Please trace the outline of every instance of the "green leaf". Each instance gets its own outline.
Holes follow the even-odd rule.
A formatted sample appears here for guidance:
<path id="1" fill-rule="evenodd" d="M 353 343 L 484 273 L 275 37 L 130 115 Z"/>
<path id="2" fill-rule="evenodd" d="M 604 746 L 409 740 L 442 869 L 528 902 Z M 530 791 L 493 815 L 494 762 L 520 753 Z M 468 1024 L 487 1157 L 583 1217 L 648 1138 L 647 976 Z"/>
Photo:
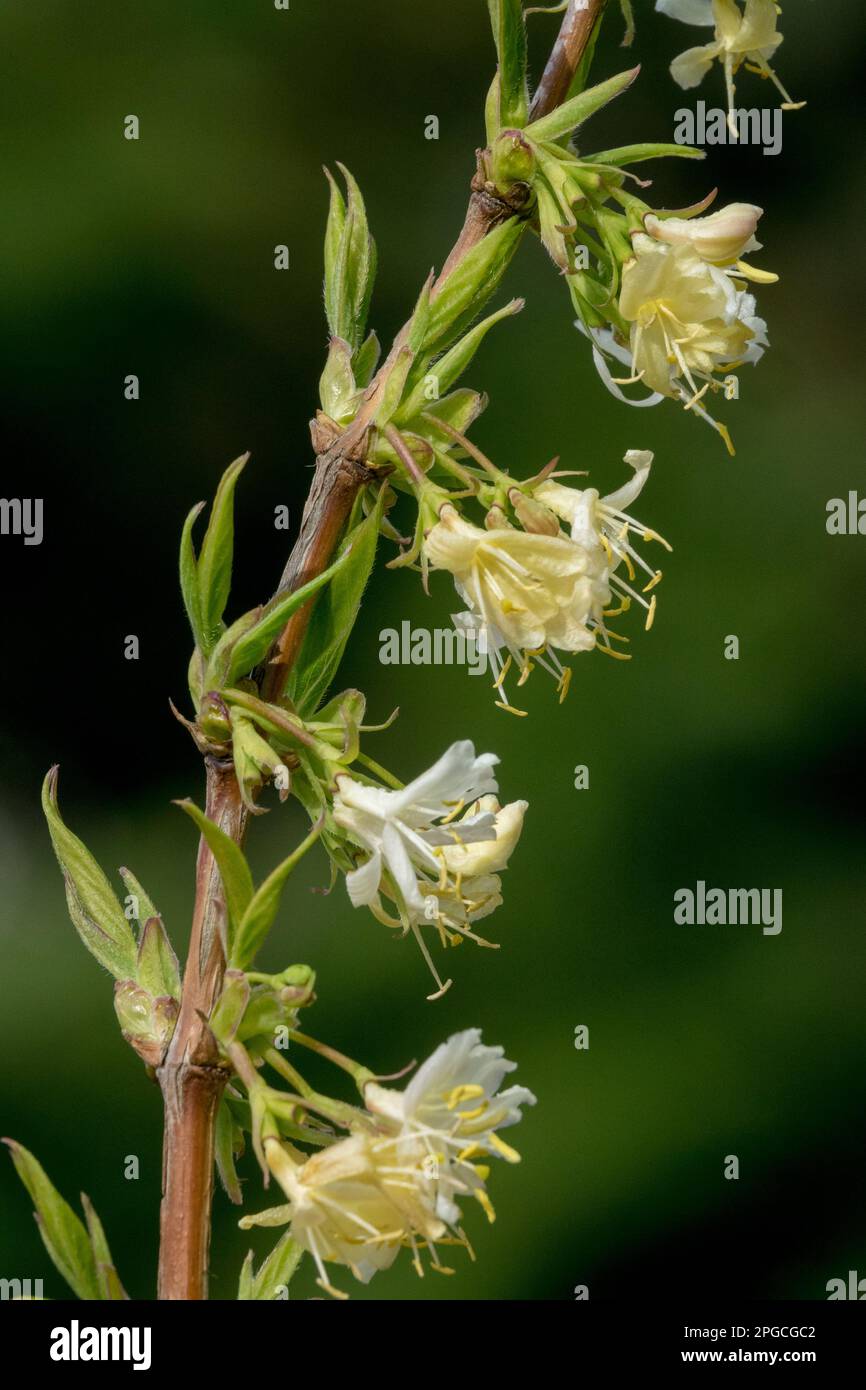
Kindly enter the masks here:
<path id="1" fill-rule="evenodd" d="M 422 350 L 431 357 L 443 352 L 469 328 L 497 287 L 521 239 L 525 226 L 517 217 L 511 217 L 504 221 L 490 232 L 463 257 L 440 285 L 431 300 L 427 333 Z"/>
<path id="2" fill-rule="evenodd" d="M 215 1158 L 219 1177 L 229 1199 L 235 1205 L 242 1205 L 242 1193 L 235 1165 L 236 1158 L 243 1154 L 244 1148 L 243 1134 L 234 1119 L 224 1096 L 220 1100 L 215 1129 Z"/>
<path id="3" fill-rule="evenodd" d="M 522 0 L 487 0 L 499 64 L 499 89 L 498 98 L 500 127 L 522 127 L 526 122 L 528 110 L 528 98 L 526 78 L 527 55 L 526 32 Z"/>
<path id="4" fill-rule="evenodd" d="M 324 289 L 326 316 L 332 334 L 336 333 L 335 325 L 339 317 L 336 294 L 337 286 L 337 267 L 346 219 L 346 204 L 338 185 L 329 170 L 325 167 L 324 172 L 329 184 L 330 192 L 329 210 L 326 228 L 324 252 L 324 262 L 325 272 Z"/>
<path id="5" fill-rule="evenodd" d="M 497 322 L 521 312 L 526 302 L 522 299 L 513 299 L 507 305 L 485 318 L 467 333 L 433 365 L 427 375 L 435 378 L 439 394 L 443 395 L 468 367 L 486 335 Z M 432 404 L 427 395 L 427 376 L 417 383 L 397 413 L 396 420 L 398 424 L 405 423 Z"/>
<path id="6" fill-rule="evenodd" d="M 319 575 L 294 591 L 280 595 L 263 608 L 257 622 L 232 645 L 224 684 L 229 685 L 261 663 L 291 616 L 324 586 L 330 582 L 346 562 L 350 553 L 346 551 Z"/>
<path id="7" fill-rule="evenodd" d="M 234 493 L 237 480 L 249 459 L 248 452 L 235 460 L 223 474 L 217 489 L 198 560 L 198 590 L 205 655 L 209 654 L 221 634 L 223 614 L 229 597 L 231 581 L 234 534 Z"/>
<path id="8" fill-rule="evenodd" d="M 242 1269 L 237 1300 L 273 1300 L 282 1289 L 287 1289 L 305 1251 L 292 1237 L 288 1229 L 280 1239 L 272 1252 L 263 1263 L 258 1272 L 254 1273 L 254 1256 L 252 1250 L 248 1253 Z"/>
<path id="9" fill-rule="evenodd" d="M 237 931 L 230 955 L 230 968 L 244 970 L 248 968 L 264 941 L 276 917 L 285 883 L 297 864 L 317 840 L 324 826 L 324 819 L 320 818 L 300 845 L 265 879 L 247 906 Z"/>
<path id="10" fill-rule="evenodd" d="M 331 335 L 344 338 L 355 351 L 363 341 L 376 270 L 376 247 L 369 230 L 364 202 L 358 185 L 344 165 L 338 164 L 347 186 L 348 200 L 344 201 L 330 173 L 325 170 L 331 186 L 331 202 L 325 241 L 325 306 Z"/>
<path id="11" fill-rule="evenodd" d="M 223 830 L 206 816 L 195 803 L 187 799 L 174 802 L 195 822 L 209 847 L 218 866 L 224 889 L 230 924 L 236 930 L 253 896 L 254 890 L 251 872 L 241 849 Z"/>
<path id="12" fill-rule="evenodd" d="M 526 135 L 536 142 L 556 141 L 569 134 L 595 113 L 626 90 L 633 82 L 640 71 L 639 66 L 621 73 L 574 96 L 547 115 L 529 125 L 526 129 Z"/>
<path id="13" fill-rule="evenodd" d="M 167 996 L 179 1000 L 181 991 L 179 964 L 161 920 L 158 916 L 150 916 L 142 929 L 138 950 L 136 982 L 155 997 Z"/>
<path id="14" fill-rule="evenodd" d="M 57 783 L 58 769 L 55 765 L 48 773 L 43 784 L 42 804 L 53 846 L 65 880 L 67 903 L 71 919 L 87 949 L 119 980 L 135 978 L 137 949 L 134 935 L 108 879 L 86 847 L 64 824 L 57 803 Z"/>
<path id="15" fill-rule="evenodd" d="M 363 389 L 370 383 L 379 360 L 381 350 L 379 340 L 375 332 L 371 331 L 361 347 L 353 354 L 352 365 L 355 381 L 358 388 Z"/>
<path id="16" fill-rule="evenodd" d="M 196 520 L 206 504 L 202 501 L 195 505 L 188 514 L 182 532 L 180 548 L 180 580 L 183 600 L 196 646 L 201 648 L 203 640 L 203 630 L 198 582 L 197 560 L 192 539 L 192 531 Z"/>
<path id="17" fill-rule="evenodd" d="M 122 1301 L 128 1298 L 117 1274 L 102 1224 L 88 1196 L 82 1192 L 81 1199 L 95 1264 L 101 1299 L 111 1301 Z"/>
<path id="18" fill-rule="evenodd" d="M 134 919 L 139 925 L 143 929 L 145 923 L 152 917 L 160 917 L 161 915 L 153 902 L 133 873 L 127 867 L 121 867 L 118 871 L 129 894 L 134 900 Z"/>
<path id="19" fill-rule="evenodd" d="M 230 968 L 226 972 L 222 991 L 210 1015 L 209 1024 L 212 1032 L 222 1046 L 227 1047 L 234 1041 L 242 1022 L 250 1000 L 251 986 L 243 971 Z"/>
<path id="20" fill-rule="evenodd" d="M 35 1207 L 38 1227 L 47 1251 L 57 1270 L 76 1295 L 82 1300 L 99 1300 L 103 1297 L 91 1240 L 81 1220 L 57 1191 L 34 1156 L 21 1145 L 10 1139 L 3 1139 L 10 1150 L 15 1168 Z"/>
<path id="21" fill-rule="evenodd" d="M 345 543 L 341 559 L 344 563 L 314 609 L 299 656 L 291 673 L 287 692 L 302 718 L 313 714 L 335 676 L 357 617 L 364 592 L 373 568 L 385 495 L 382 487 L 370 515 L 351 532 Z"/>
<path id="22" fill-rule="evenodd" d="M 664 143 L 642 143 L 608 150 L 581 157 L 582 162 L 620 167 L 657 158 L 676 157 L 702 160 L 706 157 L 704 151 L 690 146 Z"/>

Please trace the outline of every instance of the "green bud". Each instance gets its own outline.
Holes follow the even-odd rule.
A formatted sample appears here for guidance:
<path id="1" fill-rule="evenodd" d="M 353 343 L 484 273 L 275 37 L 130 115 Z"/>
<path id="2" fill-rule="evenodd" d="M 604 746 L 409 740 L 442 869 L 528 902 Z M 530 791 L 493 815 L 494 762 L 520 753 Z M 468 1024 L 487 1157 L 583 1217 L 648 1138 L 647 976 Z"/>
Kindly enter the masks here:
<path id="1" fill-rule="evenodd" d="M 148 1065 L 158 1066 L 172 1037 L 178 1016 L 178 1004 L 176 1000 L 165 996 L 155 997 L 147 990 L 131 980 L 116 982 L 114 1000 L 115 1011 L 124 1038 Z"/>
<path id="2" fill-rule="evenodd" d="M 521 131 L 514 129 L 507 129 L 502 131 L 493 144 L 486 157 L 486 166 L 488 177 L 498 194 L 507 195 L 515 184 L 532 185 L 536 164 L 533 144 L 524 137 Z"/>
<path id="3" fill-rule="evenodd" d="M 364 393 L 357 388 L 353 367 L 353 356 L 351 347 L 343 338 L 331 337 L 327 361 L 319 383 L 320 397 L 322 408 L 328 416 L 340 425 L 347 425 L 354 417 Z"/>
<path id="4" fill-rule="evenodd" d="M 251 991 L 250 986 L 243 971 L 230 969 L 225 972 L 223 989 L 212 1011 L 209 1021 L 210 1028 L 219 1043 L 225 1047 L 235 1040 L 249 1003 Z"/>
<path id="5" fill-rule="evenodd" d="M 217 744 L 227 744 L 233 735 L 229 708 L 218 691 L 209 691 L 204 697 L 200 704 L 197 721 L 201 733 L 211 742 Z"/>

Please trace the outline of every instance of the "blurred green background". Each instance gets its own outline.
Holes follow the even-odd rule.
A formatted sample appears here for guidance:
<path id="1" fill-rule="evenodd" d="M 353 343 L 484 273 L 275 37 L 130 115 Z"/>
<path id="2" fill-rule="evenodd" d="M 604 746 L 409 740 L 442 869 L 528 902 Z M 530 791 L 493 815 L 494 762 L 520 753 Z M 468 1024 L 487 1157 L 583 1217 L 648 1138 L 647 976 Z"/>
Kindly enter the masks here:
<path id="1" fill-rule="evenodd" d="M 499 952 L 464 947 L 441 961 L 456 983 L 435 1005 L 419 954 L 347 902 L 307 892 L 326 877 L 323 857 L 305 860 L 264 957 L 272 968 L 307 959 L 320 973 L 313 1031 L 381 1071 L 392 1071 L 467 1025 L 504 1044 L 540 1101 L 515 1135 L 524 1163 L 494 1172 L 495 1227 L 469 1212 L 476 1264 L 455 1251 L 457 1278 L 417 1280 L 405 1259 L 356 1296 L 376 1298 L 567 1299 L 584 1283 L 593 1298 L 824 1298 L 827 1279 L 866 1266 L 863 795 L 863 592 L 866 538 L 826 536 L 826 501 L 865 484 L 862 346 L 864 177 L 853 97 L 861 82 L 866 15 L 858 2 L 786 4 L 779 72 L 807 110 L 785 118 L 783 154 L 717 149 L 704 164 L 656 165 L 651 201 L 679 207 L 709 190 L 765 206 L 760 262 L 782 276 L 760 295 L 774 347 L 724 412 L 739 448 L 732 461 L 714 433 L 674 408 L 630 412 L 606 394 L 572 325 L 566 290 L 528 237 L 500 295 L 525 294 L 527 310 L 489 338 L 468 379 L 492 398 L 474 436 L 503 465 L 527 474 L 556 453 L 605 491 L 621 482 L 626 448 L 654 448 L 658 459 L 639 512 L 673 542 L 652 634 L 631 619 L 632 663 L 577 657 L 570 697 L 561 709 L 543 672 L 524 690 L 528 720 L 496 711 L 487 682 L 458 670 L 381 667 L 378 632 L 401 621 L 443 626 L 456 603 L 444 574 L 426 599 L 410 572 L 378 569 L 344 665 L 343 683 L 362 686 L 377 720 L 399 703 L 400 721 L 370 749 L 408 778 L 459 737 L 500 753 L 502 794 L 531 804 L 492 930 Z M 7 426 L 3 494 L 45 497 L 45 540 L 39 548 L 2 538 L 5 658 L 1 840 L 0 1129 L 32 1148 L 69 1199 L 86 1189 L 104 1220 L 123 1280 L 134 1298 L 154 1296 L 161 1143 L 159 1095 L 114 1026 L 110 982 L 77 943 L 37 802 L 45 768 L 59 760 L 63 813 L 108 869 L 128 863 L 154 897 L 178 946 L 184 944 L 192 899 L 193 831 L 169 799 L 202 795 L 198 757 L 166 704 L 184 700 L 188 640 L 174 573 L 181 520 L 239 452 L 254 451 L 240 489 L 235 613 L 266 597 L 282 567 L 287 537 L 273 528 L 273 507 L 287 502 L 296 523 L 312 465 L 307 431 L 327 339 L 321 307 L 321 246 L 327 199 L 320 165 L 342 159 L 361 182 L 381 256 L 372 320 L 384 341 L 403 321 L 431 264 L 440 264 L 461 222 L 492 59 L 483 0 L 295 0 L 281 13 L 267 0 L 152 0 L 135 5 L 8 2 L 0 20 L 9 73 L 1 88 L 5 217 L 0 222 L 0 387 Z M 672 137 L 674 111 L 684 103 L 666 66 L 697 34 L 637 3 L 639 84 L 591 125 L 587 147 Z M 674 926 L 673 892 L 702 878 L 712 885 L 784 889 L 784 928 Z M 46 1295 L 63 1296 L 9 1162 L 2 1159 L 0 1276 L 45 1277 Z M 270 1234 L 243 1235 L 223 1194 L 216 1196 L 212 1296 L 233 1298 L 244 1251 L 269 1249 Z M 251 861 L 263 873 L 299 835 L 294 811 L 276 811 L 253 826 Z M 628 65 L 612 13 L 596 62 L 599 78 Z M 558 21 L 532 20 L 536 73 Z M 266 1205 L 250 1158 L 243 1163 L 250 1209 Z M 742 105 L 766 99 L 758 79 L 742 76 Z M 719 71 L 694 96 L 722 104 Z M 141 400 L 123 400 L 125 374 L 141 376 Z M 275 244 L 290 246 L 291 271 L 273 270 Z M 123 638 L 139 635 L 141 660 L 123 660 Z M 740 636 L 740 661 L 723 659 L 725 635 Z M 590 790 L 573 790 L 575 765 L 590 766 Z M 127 113 L 142 122 L 137 144 L 121 135 Z M 740 1156 L 740 1181 L 723 1180 L 727 1154 Z M 304 1266 L 292 1296 L 317 1292 Z M 578 1024 L 590 1027 L 589 1052 L 573 1047 Z M 440 117 L 439 141 L 423 138 L 427 115 Z M 140 1180 L 123 1178 L 129 1154 L 140 1157 Z"/>

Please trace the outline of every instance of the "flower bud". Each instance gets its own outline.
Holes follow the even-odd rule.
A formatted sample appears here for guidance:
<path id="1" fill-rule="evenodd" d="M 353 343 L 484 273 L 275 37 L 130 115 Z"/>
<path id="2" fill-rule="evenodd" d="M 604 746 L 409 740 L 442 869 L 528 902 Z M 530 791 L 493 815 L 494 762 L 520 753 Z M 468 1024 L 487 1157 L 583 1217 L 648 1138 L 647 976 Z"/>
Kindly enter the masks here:
<path id="1" fill-rule="evenodd" d="M 651 212 L 644 219 L 645 230 L 657 240 L 673 245 L 690 245 L 707 262 L 717 265 L 731 264 L 750 251 L 760 249 L 760 245 L 755 238 L 755 231 L 763 210 L 757 206 L 745 203 L 734 203 L 708 215 L 691 219 L 684 219 L 676 217 L 661 219 Z"/>
<path id="2" fill-rule="evenodd" d="M 555 536 L 559 534 L 559 525 L 557 517 L 547 506 L 522 492 L 517 488 L 512 488 L 509 492 L 509 499 L 524 530 L 529 533 Z"/>
<path id="3" fill-rule="evenodd" d="M 486 162 L 488 177 L 499 193 L 509 193 L 514 184 L 532 185 L 536 162 L 532 147 L 519 130 L 508 129 L 501 132 L 493 144 Z"/>

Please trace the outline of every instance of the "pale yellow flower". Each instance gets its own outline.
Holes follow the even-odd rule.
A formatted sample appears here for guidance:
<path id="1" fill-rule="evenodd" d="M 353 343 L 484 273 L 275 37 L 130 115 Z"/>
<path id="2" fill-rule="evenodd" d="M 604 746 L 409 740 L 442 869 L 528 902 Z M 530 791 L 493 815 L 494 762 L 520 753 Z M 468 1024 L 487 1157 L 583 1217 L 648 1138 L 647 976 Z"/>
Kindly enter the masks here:
<path id="1" fill-rule="evenodd" d="M 277 1138 L 265 1139 L 267 1165 L 288 1198 L 288 1207 L 264 1214 L 270 1225 L 276 1216 L 288 1221 L 293 1239 L 312 1255 L 318 1271 L 320 1286 L 337 1297 L 346 1298 L 328 1279 L 325 1265 L 332 1262 L 348 1267 L 359 1282 L 367 1283 L 376 1271 L 390 1267 L 403 1245 L 414 1246 L 417 1237 L 431 1244 L 446 1235 L 446 1226 L 435 1214 L 436 1193 L 433 1172 L 425 1162 L 427 1147 L 419 1140 L 404 1136 L 381 1139 L 368 1133 L 356 1133 L 297 1164 Z"/>
<path id="2" fill-rule="evenodd" d="M 679 55 L 671 65 L 671 76 L 684 89 L 693 88 L 701 82 L 717 59 L 724 69 L 727 94 L 729 128 L 736 139 L 737 131 L 733 113 L 735 97 L 734 76 L 743 64 L 772 81 L 783 97 L 783 109 L 797 109 L 805 103 L 794 103 L 769 62 L 784 39 L 777 29 L 779 7 L 774 0 L 746 0 L 742 11 L 735 0 L 657 0 L 656 10 L 693 25 L 714 25 L 714 37 L 711 43 L 692 48 Z"/>
<path id="3" fill-rule="evenodd" d="M 689 245 L 706 261 L 717 266 L 733 265 L 744 255 L 761 247 L 755 236 L 758 221 L 763 214 L 763 209 L 747 203 L 733 203 L 708 215 L 687 219 L 677 217 L 661 218 L 650 212 L 644 219 L 645 230 L 655 239 L 674 246 Z"/>
<path id="4" fill-rule="evenodd" d="M 472 624 L 483 632 L 499 689 L 509 664 L 499 662 L 499 649 L 504 646 L 519 665 L 522 682 L 531 668 L 530 658 L 553 659 L 554 649 L 574 653 L 593 649 L 596 640 L 592 622 L 610 598 L 603 550 L 587 551 L 566 537 L 524 532 L 506 525 L 484 530 L 463 519 L 452 505 L 444 505 L 425 542 L 426 556 L 434 567 L 450 572 L 460 595 L 470 607 Z M 557 660 L 558 676 L 564 678 Z"/>
<path id="5" fill-rule="evenodd" d="M 720 385 L 716 373 L 726 373 L 743 364 L 757 362 L 768 345 L 765 322 L 757 316 L 755 299 L 735 270 L 725 270 L 708 262 L 689 242 L 671 245 L 640 233 L 633 238 L 635 256 L 623 269 L 619 307 L 623 318 L 631 324 L 629 344 L 633 376 L 624 381 L 611 378 L 614 386 L 640 380 L 660 396 L 677 398 L 715 425 L 731 449 L 726 430 L 707 415 L 698 404 L 708 389 Z"/>

